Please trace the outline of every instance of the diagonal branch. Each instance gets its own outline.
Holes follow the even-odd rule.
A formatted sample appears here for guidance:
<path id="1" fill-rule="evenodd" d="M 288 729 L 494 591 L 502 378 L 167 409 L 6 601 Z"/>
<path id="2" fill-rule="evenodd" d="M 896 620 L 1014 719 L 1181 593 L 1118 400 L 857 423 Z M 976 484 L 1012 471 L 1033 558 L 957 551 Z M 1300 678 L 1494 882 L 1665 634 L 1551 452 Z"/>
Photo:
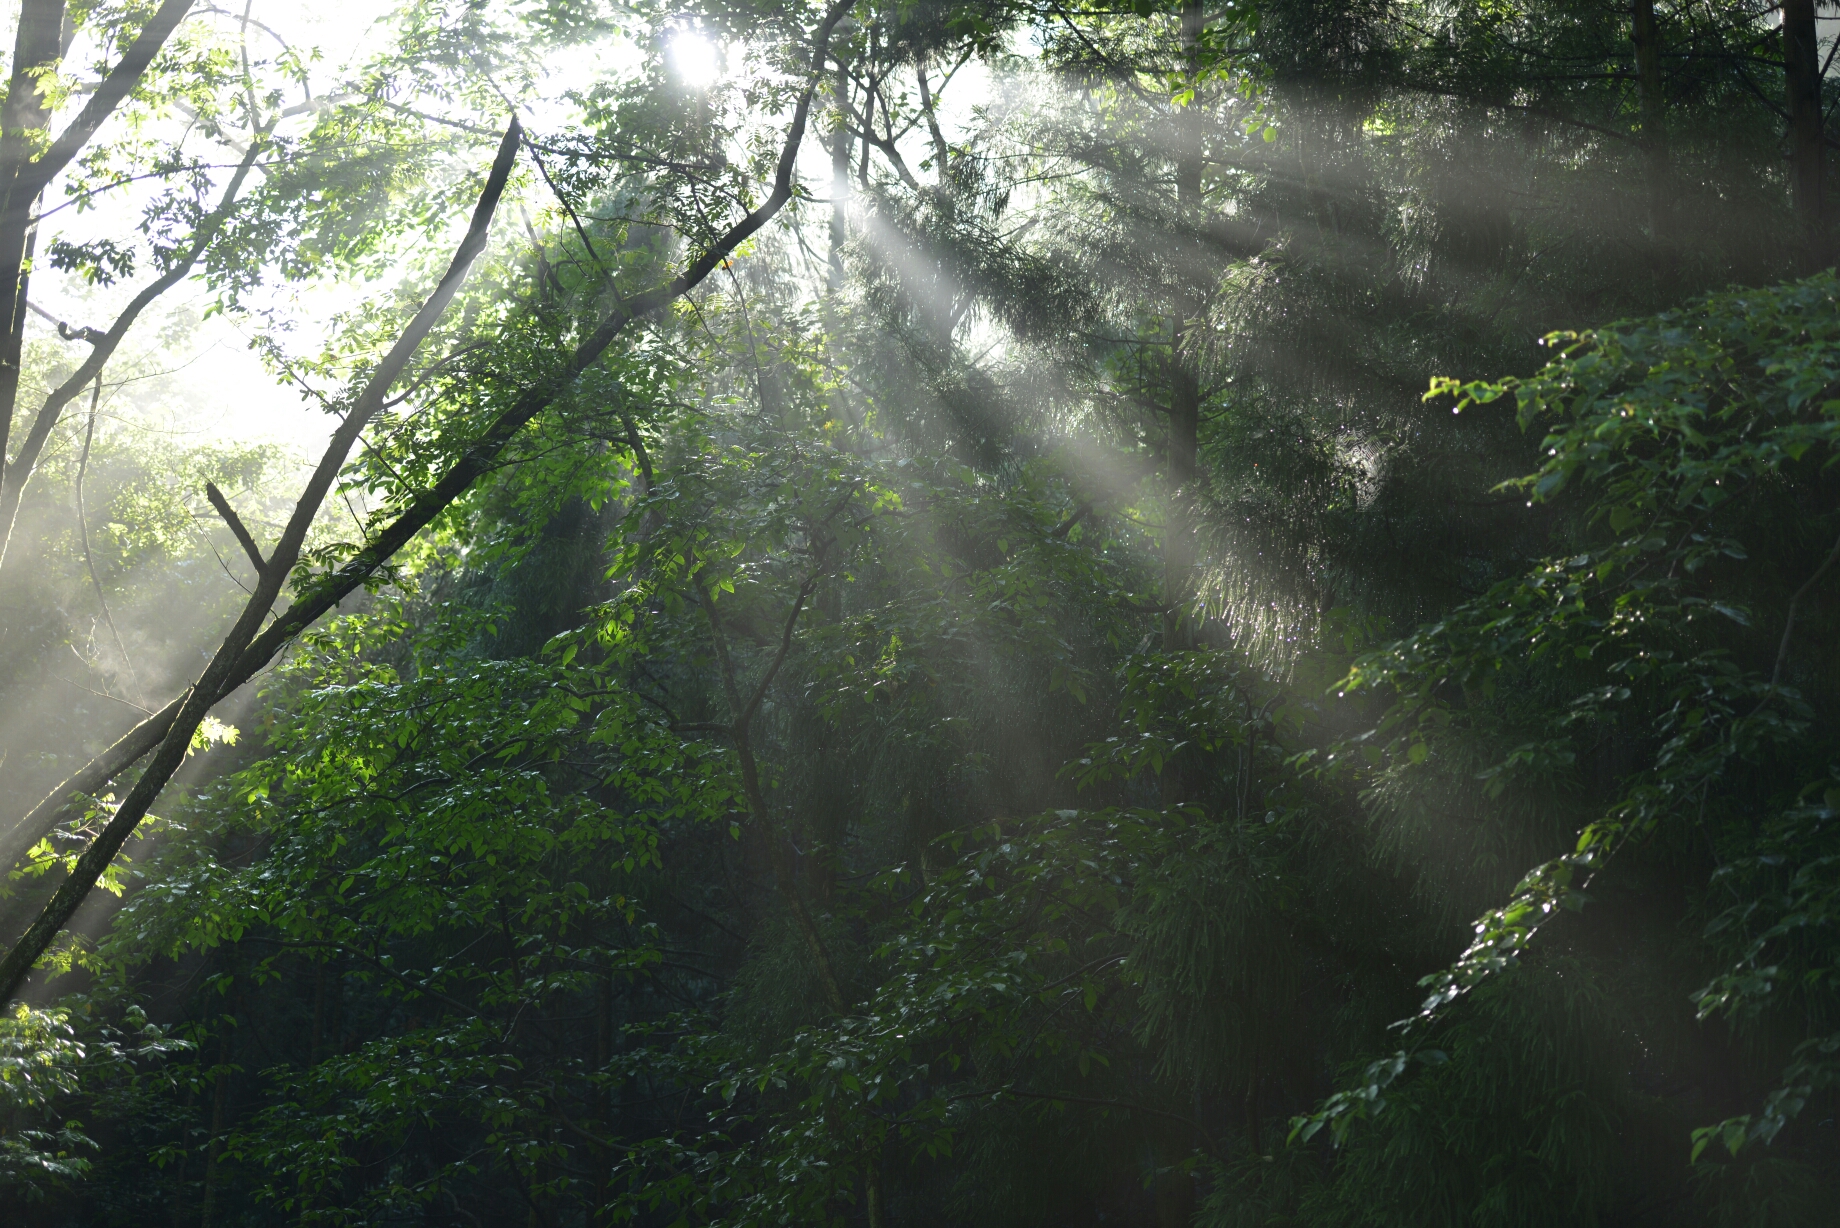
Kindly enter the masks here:
<path id="1" fill-rule="evenodd" d="M 265 571 L 267 565 L 254 539 L 224 495 L 212 482 L 206 481 L 205 492 L 208 499 L 224 520 L 254 566 L 258 575 Z"/>
<path id="2" fill-rule="evenodd" d="M 0 568 L 3 568 L 24 485 L 28 481 L 65 407 L 97 378 L 139 316 L 154 301 L 185 278 L 224 226 L 265 142 L 270 124 L 258 133 L 215 208 L 200 223 L 186 252 L 163 274 L 134 297 L 106 333 L 98 336 L 88 328 L 78 335 L 92 344 L 92 351 L 72 375 L 49 395 L 35 418 L 13 461 L 0 466 Z"/>
<path id="3" fill-rule="evenodd" d="M 784 625 L 780 643 L 773 658 L 741 712 L 737 716 L 737 722 L 750 721 L 763 701 L 771 685 L 790 653 L 794 631 L 805 606 L 824 571 L 821 558 L 797 593 Z"/>
<path id="4" fill-rule="evenodd" d="M 190 8 L 194 0 L 165 0 L 72 122 L 38 158 L 31 157 L 26 130 L 42 131 L 50 116 L 44 108 L 24 101 L 28 93 L 36 100 L 38 90 L 22 91 L 22 64 L 16 64 L 5 115 L 5 132 L 0 134 L 0 455 L 4 452 L 16 404 L 27 281 L 26 270 L 34 234 L 34 205 L 42 192 L 95 135 L 105 121 L 141 82 L 152 62 Z M 64 3 L 39 1 L 24 6 L 17 54 L 26 50 L 26 41 L 39 42 L 31 57 L 43 66 L 56 66 L 64 54 L 62 31 L 67 16 Z M 32 26 L 41 26 L 49 42 L 25 37 Z"/>
<path id="5" fill-rule="evenodd" d="M 1084 519 L 1093 511 L 1093 502 L 1088 499 L 1080 501 L 1075 510 L 1048 532 L 1049 539 L 1063 539 Z"/>
<path id="6" fill-rule="evenodd" d="M 326 496 L 359 435 L 457 291 L 471 263 L 485 245 L 491 219 L 515 160 L 521 133 L 515 118 L 501 144 L 469 229 L 443 278 L 354 400 L 303 491 L 252 596 L 196 684 L 180 699 L 177 713 L 155 748 L 151 761 L 103 830 L 91 840 L 38 918 L 0 962 L 0 1001 L 11 1000 L 29 971 L 76 910 L 187 755 L 193 734 L 213 705 L 239 683 L 245 653 L 272 608 Z"/>
<path id="7" fill-rule="evenodd" d="M 94 92 L 76 117 L 42 155 L 20 169 L 13 199 L 23 204 L 21 194 L 29 202 L 86 146 L 110 115 L 137 87 L 161 49 L 192 6 L 194 0 L 166 0 L 145 25 L 122 58 Z"/>
<path id="8" fill-rule="evenodd" d="M 409 501 L 399 515 L 345 565 L 309 586 L 257 636 L 253 630 L 279 593 L 280 581 L 292 568 L 306 529 L 290 523 L 246 612 L 194 688 L 143 722 L 65 782 L 0 842 L 0 864 L 10 865 L 39 838 L 63 820 L 73 794 L 91 793 L 154 750 L 154 757 L 112 821 L 79 858 L 77 867 L 20 942 L 0 961 L 0 1002 L 12 999 L 30 969 L 74 911 L 181 760 L 192 733 L 210 707 L 261 670 L 286 643 L 359 586 L 479 477 L 516 433 L 587 370 L 630 323 L 692 289 L 780 211 L 793 195 L 797 160 L 832 32 L 854 0 L 833 0 L 815 34 L 807 81 L 796 103 L 769 196 L 667 283 L 630 299 L 590 334 L 557 372 L 521 393 L 434 486 Z M 392 371 L 387 359 L 333 441 L 348 451 L 368 396 L 378 405 L 411 356 L 404 351 Z M 475 220 L 490 213 L 520 136 L 515 123 L 506 136 Z M 475 237 L 471 232 L 442 286 L 465 270 L 461 258 Z M 322 499 L 333 478 L 328 473 L 318 489 Z M 440 289 L 422 311 L 436 307 Z"/>

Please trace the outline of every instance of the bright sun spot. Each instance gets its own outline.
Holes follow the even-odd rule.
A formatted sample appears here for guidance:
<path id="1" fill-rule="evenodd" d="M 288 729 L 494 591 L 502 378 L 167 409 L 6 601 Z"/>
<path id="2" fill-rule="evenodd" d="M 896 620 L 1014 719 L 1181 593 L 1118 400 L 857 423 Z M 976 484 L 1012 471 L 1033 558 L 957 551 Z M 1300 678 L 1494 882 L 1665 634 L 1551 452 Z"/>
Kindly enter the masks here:
<path id="1" fill-rule="evenodd" d="M 678 32 L 670 39 L 669 59 L 678 76 L 688 85 L 694 88 L 703 88 L 713 83 L 721 73 L 721 57 L 719 47 L 704 34 L 694 30 L 685 29 Z"/>

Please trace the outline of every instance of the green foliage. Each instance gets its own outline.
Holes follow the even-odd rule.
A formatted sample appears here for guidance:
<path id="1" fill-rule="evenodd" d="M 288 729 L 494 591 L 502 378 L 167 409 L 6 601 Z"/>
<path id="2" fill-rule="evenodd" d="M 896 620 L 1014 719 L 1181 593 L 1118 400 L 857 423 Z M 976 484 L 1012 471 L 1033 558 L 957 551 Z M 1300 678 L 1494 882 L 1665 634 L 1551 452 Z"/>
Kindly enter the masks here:
<path id="1" fill-rule="evenodd" d="M 149 1021 L 138 1005 L 127 1006 L 117 1027 L 101 1021 L 91 1003 L 80 998 L 48 1012 L 19 1005 L 0 1023 L 0 1105 L 11 1122 L 38 1122 L 0 1130 L 0 1181 L 26 1201 L 41 1201 L 48 1191 L 81 1179 L 93 1167 L 89 1156 L 98 1146 L 75 1115 L 85 1101 L 104 1113 L 130 1108 L 141 1063 L 157 1064 L 158 1059 L 187 1051 L 189 1045 Z"/>
<path id="2" fill-rule="evenodd" d="M 372 56 L 327 87 L 307 49 L 245 55 L 223 23 L 183 44 L 64 187 L 73 202 L 145 182 L 142 236 L 50 235 L 40 270 L 103 286 L 173 258 L 212 201 L 214 151 L 263 140 L 263 174 L 202 258 L 206 287 L 277 374 L 336 416 L 422 299 L 485 149 L 516 108 L 530 137 L 488 250 L 345 470 L 292 584 L 307 594 L 463 464 L 486 471 L 217 725 L 27 992 L 66 995 L 0 1029 L 0 1184 L 44 1199 L 43 1222 L 388 1223 L 1365 1225 L 1815 1223 L 1832 1200 L 1840 1061 L 1834 617 L 1840 281 L 1770 283 L 1801 260 L 1780 178 L 1765 18 L 1660 7 L 1666 143 L 1629 72 L 1629 13 L 1574 5 L 857 5 L 808 83 L 813 6 L 503 6 L 410 3 Z M 49 447 L 23 517 L 38 587 L 11 593 L 0 679 L 22 712 L 73 647 L 114 725 L 79 707 L 9 739 L 4 780 L 28 794 L 189 681 L 196 627 L 163 627 L 172 607 L 218 618 L 246 561 L 197 492 L 213 480 L 263 537 L 291 481 L 274 448 L 144 443 L 107 417 Z M 807 91 L 836 175 L 827 198 L 808 155 L 784 219 L 575 372 L 575 346 L 765 197 L 790 109 Z M 131 777 L 9 872 L 16 930 Z M 686 31 L 720 40 L 725 72 L 694 89 L 671 66 Z M 310 321 L 295 288 L 402 279 Z M 544 410 L 487 452 L 481 433 L 541 393 Z M 55 386 L 69 357 L 33 350 L 27 382 Z M 185 666 L 131 673 L 155 639 Z M 95 8 L 83 20 L 118 41 L 129 16 Z"/>
<path id="3" fill-rule="evenodd" d="M 1829 551 L 1771 626 L 1780 644 L 1745 645 L 1752 660 L 1776 647 L 1748 670 L 1724 626 L 1750 627 L 1742 566 L 1756 553 L 1779 568 L 1796 559 L 1774 535 L 1783 500 L 1782 481 L 1801 463 L 1818 475 L 1839 462 L 1840 400 L 1828 399 L 1840 354 L 1831 326 L 1836 282 L 1827 276 L 1773 290 L 1720 295 L 1653 320 L 1547 339 L 1562 355 L 1532 378 L 1485 383 L 1434 382 L 1429 396 L 1455 395 L 1457 411 L 1512 395 L 1525 425 L 1557 417 L 1542 444 L 1543 468 L 1512 485 L 1538 500 L 1556 500 L 1569 484 L 1577 490 L 1577 552 L 1544 560 L 1522 579 L 1505 581 L 1413 636 L 1356 663 L 1344 687 L 1392 692 L 1392 704 L 1368 739 L 1396 763 L 1422 765 L 1442 743 L 1495 716 L 1497 689 L 1528 667 L 1577 681 L 1568 703 L 1544 706 L 1541 726 L 1478 775 L 1497 797 L 1521 779 L 1566 771 L 1587 740 L 1615 728 L 1640 749 L 1644 765 L 1623 777 L 1605 810 L 1583 827 L 1574 849 L 1534 869 L 1514 888 L 1512 901 L 1477 920 L 1474 940 L 1454 965 L 1420 982 L 1429 992 L 1415 1019 L 1429 1024 L 1462 994 L 1511 965 L 1547 923 L 1584 904 L 1590 879 L 1624 846 L 1648 840 L 1662 824 L 1704 821 L 1708 799 L 1750 763 L 1792 771 L 1813 712 L 1781 677 L 1800 595 L 1832 565 Z M 1381 1091 L 1407 1069 L 1405 1052 L 1368 1070 L 1363 1087 L 1334 1097 L 1301 1131 L 1379 1111 Z M 1772 1137 L 1824 1073 L 1818 1040 L 1791 1065 L 1798 1093 L 1779 1093 L 1754 1136 Z M 1733 974 L 1700 997 L 1706 1014 L 1768 990 L 1764 981 Z M 1828 777 L 1823 769 L 1811 780 L 1790 780 L 1789 793 L 1819 792 Z"/>

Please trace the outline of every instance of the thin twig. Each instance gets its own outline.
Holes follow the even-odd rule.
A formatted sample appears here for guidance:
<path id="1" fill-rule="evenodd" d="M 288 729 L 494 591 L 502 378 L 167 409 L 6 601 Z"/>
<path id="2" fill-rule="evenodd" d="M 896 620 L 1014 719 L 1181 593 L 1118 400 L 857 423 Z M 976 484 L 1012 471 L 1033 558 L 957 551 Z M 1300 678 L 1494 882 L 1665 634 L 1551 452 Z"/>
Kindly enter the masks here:
<path id="1" fill-rule="evenodd" d="M 524 142 L 544 182 L 569 218 L 589 257 L 611 285 L 612 273 L 601 259 L 571 203 L 552 178 L 535 143 L 526 134 Z"/>
<path id="2" fill-rule="evenodd" d="M 77 689 L 88 693 L 134 709 L 147 715 L 151 715 L 150 710 L 135 702 L 84 685 L 53 671 L 51 676 Z"/>

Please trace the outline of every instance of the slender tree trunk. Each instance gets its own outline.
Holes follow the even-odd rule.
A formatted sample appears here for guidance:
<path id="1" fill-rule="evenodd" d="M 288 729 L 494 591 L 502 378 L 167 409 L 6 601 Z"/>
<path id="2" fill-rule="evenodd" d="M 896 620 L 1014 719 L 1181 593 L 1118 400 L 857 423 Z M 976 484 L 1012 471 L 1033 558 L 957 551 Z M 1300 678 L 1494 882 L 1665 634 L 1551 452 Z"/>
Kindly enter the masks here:
<path id="1" fill-rule="evenodd" d="M 340 953 L 332 956 L 326 963 L 326 999 L 320 1051 L 321 1057 L 330 1057 L 343 1051 L 346 1016 L 343 992 L 344 955 Z"/>
<path id="2" fill-rule="evenodd" d="M 879 1161 L 876 1156 L 870 1154 L 865 1163 L 865 1200 L 868 1223 L 868 1228 L 885 1228 L 886 1221 L 883 1203 L 881 1175 Z"/>
<path id="3" fill-rule="evenodd" d="M 16 414 L 19 389 L 23 371 L 23 335 L 29 300 L 30 267 L 35 254 L 37 231 L 35 225 L 26 230 L 20 259 L 15 294 L 11 305 L 10 330 L 0 342 L 0 408 L 0 456 L 3 460 L 5 443 L 10 434 L 10 426 Z M 4 234 L 0 232 L 0 241 L 4 241 Z"/>
<path id="4" fill-rule="evenodd" d="M 188 1168 L 192 1154 L 189 1147 L 181 1147 L 178 1166 L 171 1186 L 172 1194 L 169 1210 L 169 1217 L 172 1228 L 182 1228 L 186 1221 L 185 1216 Z M 187 1089 L 183 1107 L 188 1115 L 196 1100 L 196 1089 L 194 1085 Z"/>
<path id="5" fill-rule="evenodd" d="M 836 71 L 834 88 L 836 112 L 830 150 L 832 175 L 828 289 L 833 294 L 841 290 L 844 278 L 843 249 L 847 239 L 847 210 L 851 192 L 850 175 L 852 145 L 850 121 L 850 79 L 847 71 L 840 60 Z"/>
<path id="6" fill-rule="evenodd" d="M 0 381 L 0 461 L 4 458 L 18 391 L 28 274 L 30 221 L 38 191 L 23 175 L 50 121 L 45 91 L 51 82 L 40 80 L 45 73 L 55 71 L 61 56 L 66 15 L 64 0 L 22 0 L 6 101 L 0 109 L 0 288 Z"/>
<path id="7" fill-rule="evenodd" d="M 1653 0 L 1632 0 L 1632 33 L 1637 71 L 1640 109 L 1640 143 L 1645 165 L 1645 183 L 1648 199 L 1650 238 L 1659 244 L 1671 239 L 1672 210 L 1670 154 L 1666 125 L 1666 99 L 1663 87 L 1660 52 L 1660 38 Z"/>
<path id="8" fill-rule="evenodd" d="M 871 160 L 873 127 L 876 105 L 876 78 L 871 74 L 867 79 L 863 99 L 863 136 L 858 176 L 858 184 L 866 192 L 869 187 L 869 171 Z"/>
<path id="9" fill-rule="evenodd" d="M 144 709 L 145 699 L 137 672 L 116 625 L 95 565 L 87 528 L 87 513 L 84 490 L 87 465 L 92 449 L 102 383 L 99 373 L 93 384 L 87 424 L 74 482 L 74 493 L 80 542 L 87 570 L 100 610 L 133 688 L 132 694 L 136 703 Z"/>
<path id="10" fill-rule="evenodd" d="M 1169 501 L 1165 519 L 1163 646 L 1166 651 L 1179 651 L 1192 647 L 1193 620 L 1190 609 L 1194 592 L 1195 526 L 1190 504 L 1198 475 L 1199 378 L 1192 359 L 1180 353 L 1188 329 L 1179 321 L 1172 330 L 1171 389 L 1168 411 L 1167 466 Z"/>
<path id="11" fill-rule="evenodd" d="M 869 186 L 869 174 L 876 103 L 880 80 L 876 74 L 876 67 L 880 57 L 879 26 L 870 21 L 867 55 L 864 63 L 865 83 L 862 106 L 862 142 L 858 181 L 861 188 L 866 191 Z"/>
<path id="12" fill-rule="evenodd" d="M 934 150 L 935 169 L 940 191 L 949 195 L 951 187 L 949 173 L 949 147 L 937 118 L 937 113 L 928 78 L 927 66 L 923 61 L 916 69 L 919 98 Z"/>
<path id="13" fill-rule="evenodd" d="M 851 81 L 840 53 L 832 84 L 834 110 L 828 150 L 831 162 L 831 205 L 826 293 L 822 306 L 826 340 L 835 361 L 842 362 L 838 347 L 842 329 L 836 302 L 845 285 L 844 249 L 847 243 L 848 211 L 851 194 L 850 173 L 852 146 L 850 115 Z M 840 420 L 860 427 L 861 417 L 852 405 L 847 382 L 839 380 L 831 394 Z"/>
<path id="14" fill-rule="evenodd" d="M 66 406 L 99 375 L 139 316 L 152 303 L 187 276 L 227 221 L 261 150 L 272 122 L 253 136 L 249 149 L 231 178 L 217 207 L 201 219 L 189 247 L 158 278 L 134 296 L 105 334 L 91 337 L 92 351 L 79 368 L 46 398 L 19 444 L 15 458 L 0 471 L 0 568 L 4 567 L 14 523 L 26 483 L 30 478 Z M 23 273 L 18 297 L 24 303 Z"/>
<path id="15" fill-rule="evenodd" d="M 613 1057 L 615 984 L 610 956 L 608 965 L 599 975 L 596 1008 L 596 1069 L 605 1072 Z M 604 1149 L 596 1163 L 597 1206 L 592 1223 L 607 1224 L 604 1209 L 612 1199 L 615 1157 L 613 1152 Z M 601 1088 L 598 1106 L 602 1135 L 610 1138 L 615 1136 L 613 1087 L 609 1084 Z"/>
<path id="16" fill-rule="evenodd" d="M 1165 519 L 1163 647 L 1167 652 L 1191 648 L 1195 526 L 1190 508 L 1198 475 L 1199 373 L 1193 355 L 1183 353 L 1187 336 L 1200 307 L 1197 295 L 1186 285 L 1177 291 L 1171 341 L 1167 474 L 1169 504 Z M 1197 223 L 1201 201 L 1202 153 L 1194 102 L 1175 111 L 1177 250 L 1189 247 L 1187 231 Z M 1200 39 L 1204 18 L 1200 0 L 1186 0 L 1181 13 L 1181 36 L 1191 87 L 1198 83 Z"/>
<path id="17" fill-rule="evenodd" d="M 1807 269 L 1823 268 L 1827 261 L 1824 215 L 1824 170 L 1822 96 L 1815 0 L 1784 0 L 1782 11 L 1782 39 L 1789 132 L 1791 193 Z"/>

